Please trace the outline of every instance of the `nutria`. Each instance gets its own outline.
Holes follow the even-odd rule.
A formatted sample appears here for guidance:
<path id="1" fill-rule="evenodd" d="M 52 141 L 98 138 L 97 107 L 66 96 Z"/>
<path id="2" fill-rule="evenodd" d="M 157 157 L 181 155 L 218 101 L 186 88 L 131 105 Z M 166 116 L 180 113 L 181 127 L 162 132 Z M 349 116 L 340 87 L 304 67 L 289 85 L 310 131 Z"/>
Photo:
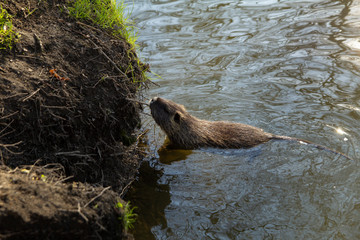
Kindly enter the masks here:
<path id="1" fill-rule="evenodd" d="M 184 106 L 176 103 L 175 102 L 158 97 L 154 97 L 150 101 L 151 114 L 155 121 L 166 134 L 170 142 L 167 148 L 194 149 L 204 147 L 226 148 L 230 149 L 243 148 L 250 148 L 262 143 L 268 142 L 270 140 L 286 140 L 295 141 L 304 144 L 311 144 L 317 148 L 329 151 L 343 156 L 349 159 L 351 159 L 344 154 L 337 151 L 309 141 L 285 136 L 276 135 L 265 132 L 259 128 L 244 124 L 224 121 L 210 121 L 198 119 L 187 112 Z"/>

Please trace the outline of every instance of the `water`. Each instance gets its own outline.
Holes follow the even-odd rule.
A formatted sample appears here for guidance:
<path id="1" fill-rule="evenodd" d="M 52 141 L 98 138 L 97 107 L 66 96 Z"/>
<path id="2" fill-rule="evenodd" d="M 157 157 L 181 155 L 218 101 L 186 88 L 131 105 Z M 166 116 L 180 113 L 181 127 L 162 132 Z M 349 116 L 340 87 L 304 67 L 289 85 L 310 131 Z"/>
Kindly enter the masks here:
<path id="1" fill-rule="evenodd" d="M 133 233 L 137 239 L 360 239 L 360 191 L 359 156 L 360 137 L 358 123 L 360 116 L 360 1 L 343 0 L 339 1 L 295 1 L 255 0 L 233 1 L 139 0 L 134 2 L 133 17 L 139 29 L 139 43 L 141 47 L 141 55 L 162 78 L 153 80 L 161 86 L 155 87 L 148 92 L 149 97 L 160 96 L 184 105 L 190 113 L 200 118 L 211 120 L 227 120 L 249 124 L 262 128 L 268 132 L 302 138 L 333 148 L 350 156 L 352 160 L 308 146 L 294 143 L 272 141 L 251 149 L 237 150 L 202 149 L 191 151 L 178 150 L 157 152 L 163 141 L 164 135 L 149 117 L 144 117 L 144 128 L 150 129 L 147 142 L 149 150 L 154 156 L 142 165 L 140 177 L 126 196 L 136 206 L 139 217 Z"/>

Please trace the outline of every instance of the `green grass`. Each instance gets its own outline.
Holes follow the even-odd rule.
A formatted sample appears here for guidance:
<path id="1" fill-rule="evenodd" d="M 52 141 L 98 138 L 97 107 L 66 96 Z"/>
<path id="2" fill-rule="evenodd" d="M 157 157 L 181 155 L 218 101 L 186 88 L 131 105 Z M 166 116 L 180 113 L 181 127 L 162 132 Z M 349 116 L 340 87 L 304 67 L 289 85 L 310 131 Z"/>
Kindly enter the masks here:
<path id="1" fill-rule="evenodd" d="M 133 22 L 129 20 L 131 15 L 131 11 L 126 14 L 124 9 L 128 6 L 124 2 L 124 0 L 119 0 L 118 3 L 114 0 L 73 0 L 68 8 L 71 16 L 75 17 L 77 19 L 91 22 L 92 24 L 97 25 L 112 32 L 115 37 L 119 37 L 125 39 L 129 44 L 130 42 L 131 47 L 127 52 L 129 59 L 135 60 L 139 66 L 143 65 L 138 57 L 136 57 L 134 53 L 138 49 L 138 45 L 136 43 L 137 37 L 137 33 L 136 29 L 133 25 Z M 134 83 L 140 83 L 149 79 L 145 68 L 141 73 L 142 77 L 139 81 L 133 74 L 132 79 Z M 128 69 L 125 69 L 125 72 L 133 72 L 133 68 L 132 64 L 129 64 Z"/>
<path id="2" fill-rule="evenodd" d="M 96 25 L 98 25 L 102 28 L 110 30 L 115 36 L 124 38 L 129 43 L 135 48 L 136 46 L 137 34 L 134 27 L 131 25 L 132 23 L 129 19 L 131 13 L 125 14 L 125 10 L 126 6 L 123 1 L 116 2 L 116 0 L 74 0 L 69 8 L 70 15 L 78 19 L 89 21 Z"/>
<path id="3" fill-rule="evenodd" d="M 116 207 L 117 208 L 121 209 L 124 211 L 124 215 L 119 219 L 123 221 L 123 224 L 126 231 L 129 229 L 132 229 L 137 217 L 137 214 L 133 213 L 135 207 L 131 208 L 129 202 L 124 205 L 120 202 L 117 202 Z"/>
<path id="4" fill-rule="evenodd" d="M 14 44 L 14 43 L 18 42 L 19 34 L 15 33 L 13 29 L 12 18 L 12 17 L 0 4 L 0 49 L 9 49 L 11 50 Z"/>

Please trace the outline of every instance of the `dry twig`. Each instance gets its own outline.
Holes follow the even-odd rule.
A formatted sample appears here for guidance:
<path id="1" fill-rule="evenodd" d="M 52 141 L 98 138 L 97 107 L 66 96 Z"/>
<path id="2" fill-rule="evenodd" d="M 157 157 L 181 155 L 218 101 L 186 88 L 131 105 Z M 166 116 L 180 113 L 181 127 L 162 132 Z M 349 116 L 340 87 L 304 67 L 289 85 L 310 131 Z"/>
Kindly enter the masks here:
<path id="1" fill-rule="evenodd" d="M 1 117 L 0 120 L 8 118 L 18 113 L 20 111 L 15 111 L 17 112 L 14 112 L 5 116 Z"/>
<path id="2" fill-rule="evenodd" d="M 120 197 L 123 198 L 123 196 L 125 193 L 125 192 L 131 185 L 135 180 L 135 178 L 133 178 L 122 190 L 121 194 L 120 192 Z"/>
<path id="3" fill-rule="evenodd" d="M 0 142 L 0 147 L 4 148 L 4 149 L 13 154 L 21 154 L 21 152 L 14 152 L 9 149 L 10 147 L 14 147 L 16 148 L 20 143 L 21 145 L 22 141 L 19 141 L 19 142 L 11 144 L 1 144 Z"/>
<path id="4" fill-rule="evenodd" d="M 77 211 L 83 219 L 87 222 L 89 221 L 87 217 L 81 212 L 81 207 L 79 201 L 78 203 L 78 207 Z"/>
<path id="5" fill-rule="evenodd" d="M 87 203 L 84 205 L 84 209 L 85 208 L 91 203 L 98 198 L 107 190 L 111 188 L 109 185 L 108 187 L 104 188 L 98 195 L 93 198 Z"/>
<path id="6" fill-rule="evenodd" d="M 22 99 L 18 100 L 24 102 L 29 99 L 33 96 L 40 91 L 40 88 L 39 88 L 33 92 L 26 97 Z"/>
<path id="7" fill-rule="evenodd" d="M 80 154 L 80 151 L 72 151 L 70 152 L 61 152 L 55 153 L 55 156 L 59 156 L 61 155 L 68 156 L 81 157 L 85 157 L 90 158 L 90 156 L 94 156 L 96 154 Z"/>
<path id="8" fill-rule="evenodd" d="M 1 138 L 13 132 L 15 131 L 13 130 L 11 131 L 3 134 L 3 132 L 5 132 L 10 126 L 14 121 L 13 119 L 10 123 L 6 124 L 6 125 L 0 132 L 0 138 Z"/>
<path id="9" fill-rule="evenodd" d="M 114 61 L 103 51 L 101 47 L 100 47 L 88 37 L 82 34 L 84 36 L 94 45 L 95 49 L 97 49 L 99 52 L 101 54 L 113 65 L 116 70 L 127 78 L 127 75 L 121 70 L 120 69 Z"/>

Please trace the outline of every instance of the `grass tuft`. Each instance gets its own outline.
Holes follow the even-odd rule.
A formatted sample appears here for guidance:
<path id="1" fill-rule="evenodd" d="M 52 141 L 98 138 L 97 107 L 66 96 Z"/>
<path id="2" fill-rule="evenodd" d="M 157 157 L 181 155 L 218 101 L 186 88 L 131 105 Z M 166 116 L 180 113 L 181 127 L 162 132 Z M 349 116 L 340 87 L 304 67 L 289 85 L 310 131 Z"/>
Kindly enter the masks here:
<path id="1" fill-rule="evenodd" d="M 130 44 L 131 48 L 127 50 L 128 58 L 135 60 L 138 66 L 143 66 L 140 79 L 136 78 L 133 73 L 133 67 L 131 62 L 125 72 L 132 72 L 132 79 L 134 83 L 140 83 L 145 81 L 150 78 L 147 75 L 148 67 L 144 66 L 136 55 L 135 52 L 138 47 L 136 43 L 137 38 L 137 31 L 133 24 L 129 19 L 131 15 L 131 11 L 126 14 L 125 9 L 127 6 L 123 0 L 115 1 L 117 0 L 73 0 L 68 8 L 70 15 L 78 19 L 91 22 L 91 23 L 109 31 L 115 36 L 126 40 Z"/>
<path id="2" fill-rule="evenodd" d="M 119 219 L 123 221 L 123 224 L 126 231 L 129 229 L 132 229 L 137 217 L 137 214 L 133 213 L 135 207 L 131 208 L 129 202 L 125 204 L 127 205 L 122 204 L 119 200 L 116 205 L 116 208 L 123 210 L 124 212 L 123 216 Z"/>
<path id="3" fill-rule="evenodd" d="M 12 17 L 0 4 L 0 49 L 9 49 L 11 50 L 15 42 L 16 43 L 17 42 L 20 35 L 14 32 L 13 27 L 12 21 Z"/>
<path id="4" fill-rule="evenodd" d="M 86 20 L 98 25 L 102 28 L 112 31 L 114 36 L 123 38 L 135 48 L 136 46 L 137 34 L 134 27 L 129 19 L 131 13 L 126 15 L 125 12 L 126 5 L 123 0 L 116 3 L 116 0 L 74 0 L 71 7 L 69 7 L 70 15 L 78 19 Z"/>

